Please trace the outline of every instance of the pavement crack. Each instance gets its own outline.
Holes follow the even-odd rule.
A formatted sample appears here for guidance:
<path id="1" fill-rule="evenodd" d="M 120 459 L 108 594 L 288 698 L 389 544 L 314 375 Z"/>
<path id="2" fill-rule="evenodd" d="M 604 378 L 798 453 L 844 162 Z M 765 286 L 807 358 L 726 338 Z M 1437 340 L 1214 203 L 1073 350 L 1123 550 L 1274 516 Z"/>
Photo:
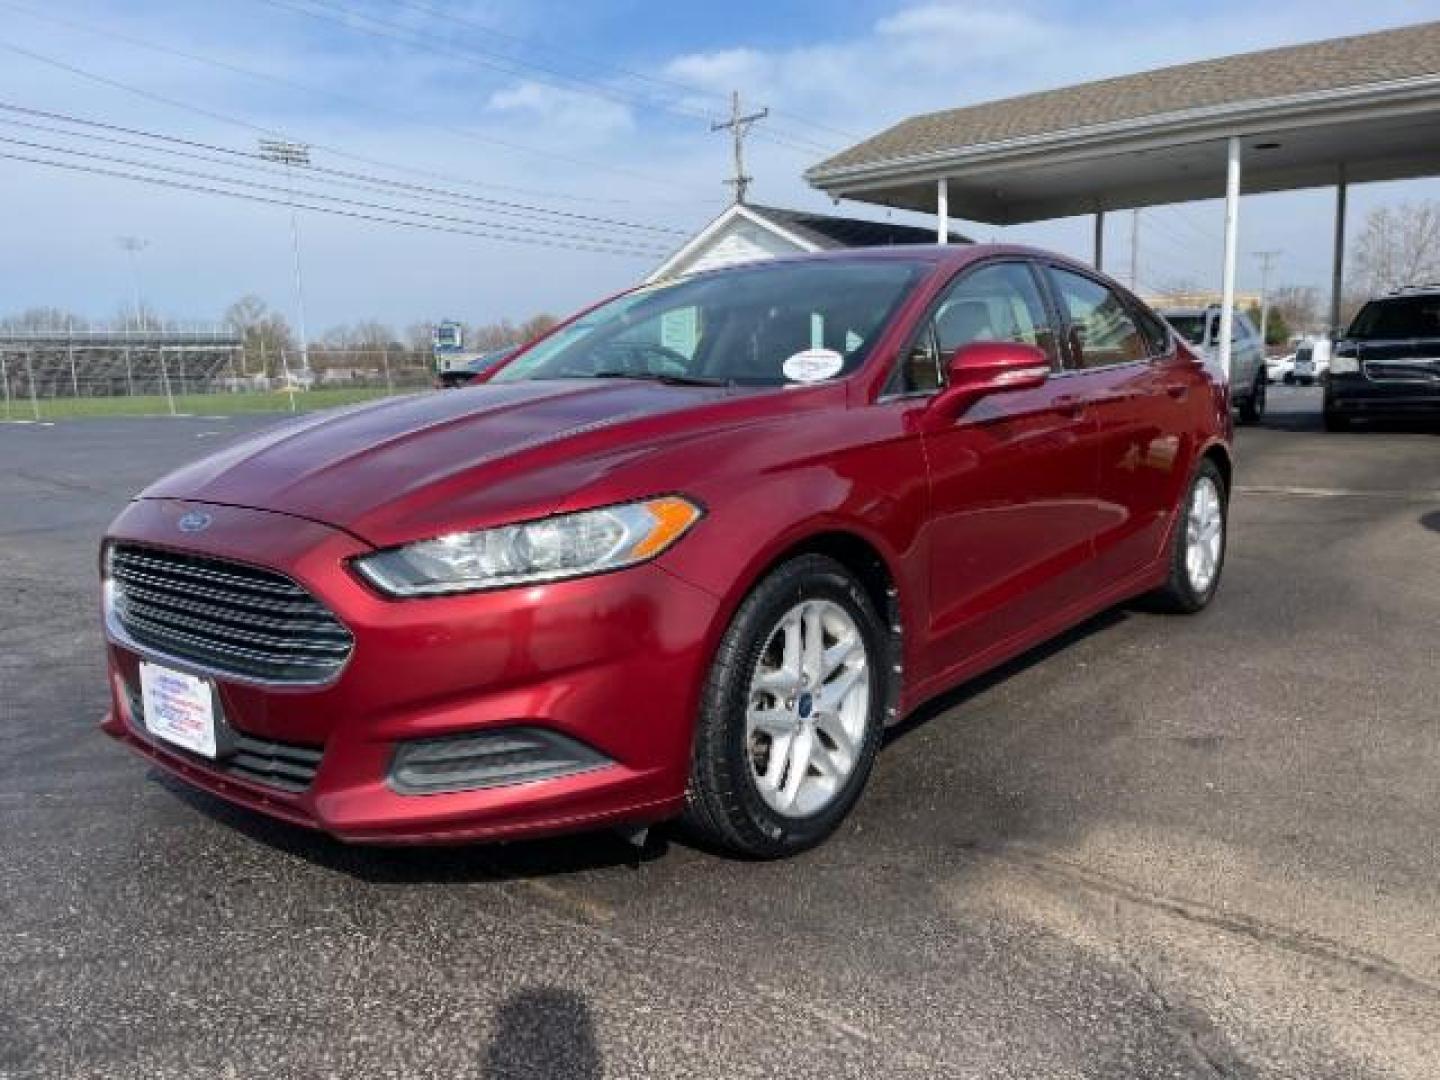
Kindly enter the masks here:
<path id="1" fill-rule="evenodd" d="M 1249 939 L 1257 943 L 1283 949 L 1291 953 L 1344 966 L 1428 997 L 1440 999 L 1440 985 L 1406 971 L 1380 955 L 1296 928 L 1279 926 L 1245 914 L 1217 911 L 1201 903 L 1151 891 L 1052 856 L 1008 853 L 1002 850 L 977 848 L 977 854 L 1020 868 L 1029 870 L 1195 924 Z"/>

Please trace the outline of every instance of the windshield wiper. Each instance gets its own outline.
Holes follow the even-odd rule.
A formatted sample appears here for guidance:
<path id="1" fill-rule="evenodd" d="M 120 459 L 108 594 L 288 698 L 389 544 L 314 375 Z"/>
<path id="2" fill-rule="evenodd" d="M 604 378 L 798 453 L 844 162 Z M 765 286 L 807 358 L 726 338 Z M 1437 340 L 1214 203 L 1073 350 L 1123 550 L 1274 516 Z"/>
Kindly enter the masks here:
<path id="1" fill-rule="evenodd" d="M 642 372 L 631 372 L 608 370 L 591 373 L 592 378 L 603 378 L 627 379 L 658 382 L 666 385 L 685 386 L 732 387 L 736 385 L 734 380 L 685 375 Z"/>

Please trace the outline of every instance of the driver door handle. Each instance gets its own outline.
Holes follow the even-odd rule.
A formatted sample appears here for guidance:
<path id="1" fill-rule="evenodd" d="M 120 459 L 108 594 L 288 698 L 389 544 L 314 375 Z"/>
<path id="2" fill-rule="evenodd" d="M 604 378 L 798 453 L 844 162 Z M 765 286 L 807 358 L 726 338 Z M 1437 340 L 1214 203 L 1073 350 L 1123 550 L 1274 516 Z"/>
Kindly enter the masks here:
<path id="1" fill-rule="evenodd" d="M 1087 403 L 1082 397 L 1071 394 L 1058 396 L 1054 401 L 1054 406 L 1061 413 L 1073 419 L 1078 419 L 1084 416 L 1087 408 Z"/>

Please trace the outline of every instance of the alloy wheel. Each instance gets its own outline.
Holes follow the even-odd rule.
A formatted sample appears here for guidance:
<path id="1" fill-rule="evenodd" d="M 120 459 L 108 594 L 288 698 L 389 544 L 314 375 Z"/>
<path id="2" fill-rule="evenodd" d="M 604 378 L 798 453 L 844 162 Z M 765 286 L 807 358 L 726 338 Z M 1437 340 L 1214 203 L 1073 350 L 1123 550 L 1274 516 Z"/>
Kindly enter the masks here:
<path id="1" fill-rule="evenodd" d="M 1197 480 L 1191 495 L 1186 521 L 1186 570 L 1192 587 L 1197 594 L 1202 596 L 1208 592 L 1217 575 L 1223 546 L 1224 515 L 1219 489 L 1210 477 L 1202 476 Z"/>
<path id="2" fill-rule="evenodd" d="M 827 600 L 806 600 L 794 606 L 779 619 L 763 646 L 747 694 L 746 750 L 754 786 L 768 807 L 786 817 L 806 817 L 822 811 L 839 795 L 858 762 L 868 727 L 871 704 L 869 659 L 863 635 L 856 621 L 844 607 Z"/>

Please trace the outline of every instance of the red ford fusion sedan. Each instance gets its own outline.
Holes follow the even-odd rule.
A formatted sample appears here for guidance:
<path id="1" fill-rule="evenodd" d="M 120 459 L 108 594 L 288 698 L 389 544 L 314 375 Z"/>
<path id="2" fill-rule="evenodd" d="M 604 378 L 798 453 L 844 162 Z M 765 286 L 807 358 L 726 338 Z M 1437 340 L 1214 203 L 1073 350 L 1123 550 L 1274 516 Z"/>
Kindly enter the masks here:
<path id="1" fill-rule="evenodd" d="M 754 857 L 783 856 L 823 840 L 857 802 L 886 727 L 925 700 L 1118 602 L 1149 592 L 1176 611 L 1198 611 L 1214 596 L 1224 560 L 1231 461 L 1228 393 L 1224 381 L 1133 296 L 1103 276 L 1060 257 L 1018 247 L 958 246 L 847 252 L 726 269 L 633 291 L 589 309 L 513 357 L 486 384 L 307 417 L 238 443 L 149 487 L 116 519 L 103 544 L 104 611 L 113 702 L 102 726 L 162 768 L 224 799 L 356 842 L 452 842 L 614 826 L 631 831 L 679 815 L 708 840 Z"/>

